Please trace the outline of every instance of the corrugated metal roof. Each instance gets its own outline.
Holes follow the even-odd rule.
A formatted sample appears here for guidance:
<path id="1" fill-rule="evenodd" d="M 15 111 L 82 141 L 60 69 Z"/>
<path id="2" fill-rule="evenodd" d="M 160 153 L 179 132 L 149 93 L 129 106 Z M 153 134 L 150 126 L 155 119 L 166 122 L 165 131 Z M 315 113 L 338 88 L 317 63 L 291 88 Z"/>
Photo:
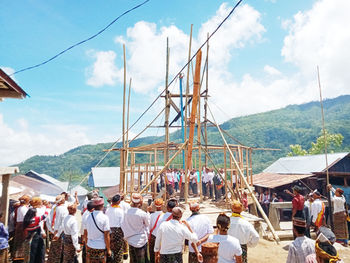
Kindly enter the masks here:
<path id="1" fill-rule="evenodd" d="M 119 184 L 120 176 L 120 167 L 95 167 L 97 168 L 92 168 L 92 172 L 91 175 L 92 180 L 93 181 L 89 180 L 89 186 L 94 187 L 108 187 L 115 186 Z"/>
<path id="2" fill-rule="evenodd" d="M 284 174 L 272 173 L 268 173 L 262 172 L 264 173 L 254 174 L 253 177 L 253 185 L 271 189 L 274 188 L 285 185 L 293 183 L 295 181 L 313 176 L 315 175 L 311 174 Z"/>
<path id="3" fill-rule="evenodd" d="M 36 179 L 25 175 L 19 175 L 12 178 L 11 177 L 11 181 L 14 181 L 21 184 L 21 185 L 34 189 L 37 193 L 55 196 L 61 193 L 63 191 L 62 190 L 59 186 Z"/>
<path id="4" fill-rule="evenodd" d="M 314 172 L 323 172 L 326 168 L 326 162 L 324 153 L 319 155 L 310 155 L 302 156 L 284 157 L 279 159 L 263 171 L 265 173 L 294 174 L 310 174 Z M 328 163 L 330 168 L 334 164 L 348 155 L 350 153 L 340 153 L 328 154 Z"/>

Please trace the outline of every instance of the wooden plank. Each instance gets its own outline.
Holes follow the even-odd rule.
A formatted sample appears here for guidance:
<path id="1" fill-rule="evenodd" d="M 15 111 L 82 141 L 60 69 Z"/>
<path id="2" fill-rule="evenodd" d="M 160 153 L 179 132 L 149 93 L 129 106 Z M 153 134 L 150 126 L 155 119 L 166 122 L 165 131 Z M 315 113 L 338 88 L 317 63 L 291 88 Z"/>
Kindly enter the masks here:
<path id="1" fill-rule="evenodd" d="M 10 174 L 3 174 L 2 177 L 2 195 L 0 201 L 1 199 L 1 210 L 3 214 L 2 220 L 3 224 L 7 227 L 8 223 L 8 219 L 9 203 L 9 190 Z"/>

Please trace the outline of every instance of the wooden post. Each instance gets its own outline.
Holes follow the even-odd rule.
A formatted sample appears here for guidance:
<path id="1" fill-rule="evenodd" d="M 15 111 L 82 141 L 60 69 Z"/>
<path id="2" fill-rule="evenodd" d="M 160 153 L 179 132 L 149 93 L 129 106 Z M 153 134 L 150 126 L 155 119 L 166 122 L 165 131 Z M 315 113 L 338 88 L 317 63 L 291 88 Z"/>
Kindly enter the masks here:
<path id="1" fill-rule="evenodd" d="M 185 127 L 184 131 L 185 135 L 185 140 L 187 137 L 187 122 L 188 116 L 187 112 L 188 104 L 189 86 L 189 82 L 190 66 L 191 53 L 192 39 L 193 24 L 191 24 L 190 34 L 189 45 L 188 61 L 187 70 L 186 90 L 185 109 L 185 114 L 184 118 L 185 122 Z M 186 174 L 185 178 L 188 175 Z M 186 173 L 186 170 L 185 172 Z"/>
<path id="2" fill-rule="evenodd" d="M 207 112 L 208 94 L 208 73 L 209 67 L 208 63 L 209 45 L 209 34 L 208 32 L 207 39 L 207 47 L 206 64 L 206 88 L 205 95 L 204 112 L 204 120 L 205 144 L 206 151 L 208 152 L 208 146 L 207 127 Z M 207 168 L 207 157 L 205 154 L 205 165 Z M 227 193 L 226 191 L 225 193 Z"/>
<path id="3" fill-rule="evenodd" d="M 166 66 L 165 91 L 165 140 L 164 159 L 164 163 L 166 163 L 168 161 L 169 157 L 168 144 L 169 146 L 169 122 L 170 106 L 169 95 L 168 84 L 169 64 L 169 51 L 170 53 L 169 44 L 169 40 L 167 37 L 167 41 L 166 60 Z"/>
<path id="4" fill-rule="evenodd" d="M 135 177 L 134 179 L 135 175 L 135 153 L 131 152 L 131 174 L 130 179 L 131 177 L 130 188 L 130 193 L 134 192 L 134 187 L 135 189 L 134 185 Z"/>
<path id="5" fill-rule="evenodd" d="M 128 97 L 127 114 L 127 122 L 126 141 L 127 148 L 126 155 L 126 167 L 128 167 L 128 161 L 129 153 L 128 155 L 129 151 L 128 152 L 129 144 L 129 114 L 130 104 L 130 100 L 131 88 L 132 78 L 130 78 L 128 93 Z"/>
<path id="6" fill-rule="evenodd" d="M 9 190 L 8 192 L 10 177 L 12 175 L 8 174 L 3 174 L 2 177 L 2 195 L 0 201 L 1 199 L 1 211 L 3 214 L 2 220 L 1 220 L 6 227 L 8 224 L 8 220 L 9 202 Z"/>
<path id="7" fill-rule="evenodd" d="M 125 166 L 126 158 L 125 151 L 126 147 L 125 136 L 125 111 L 126 83 L 126 59 L 125 48 L 125 44 L 123 44 L 124 65 L 124 74 L 123 103 L 123 108 L 122 127 L 122 138 L 123 148 L 121 152 L 120 153 L 120 192 L 126 193 L 125 192 L 125 188 L 126 190 L 125 183 Z"/>
<path id="8" fill-rule="evenodd" d="M 244 183 L 252 197 L 260 212 L 268 226 L 271 231 L 274 238 L 278 245 L 280 240 L 272 225 L 264 211 L 260 204 L 256 198 L 256 197 L 252 191 L 252 190 L 245 178 L 230 148 L 228 147 L 228 150 L 236 166 L 239 173 L 241 179 Z M 222 133 L 221 129 L 218 124 L 217 124 L 213 115 L 210 109 L 210 107 L 208 107 L 209 110 L 211 114 L 212 118 L 215 123 L 220 134 L 226 146 L 228 146 L 226 139 L 225 138 Z"/>
<path id="9" fill-rule="evenodd" d="M 227 177 L 228 177 L 227 173 L 226 169 L 227 171 L 227 159 L 226 150 L 226 146 L 224 146 L 224 165 L 225 181 L 225 189 L 226 201 L 228 201 L 228 193 L 227 189 L 228 191 Z M 231 179 L 232 181 L 232 178 Z"/>

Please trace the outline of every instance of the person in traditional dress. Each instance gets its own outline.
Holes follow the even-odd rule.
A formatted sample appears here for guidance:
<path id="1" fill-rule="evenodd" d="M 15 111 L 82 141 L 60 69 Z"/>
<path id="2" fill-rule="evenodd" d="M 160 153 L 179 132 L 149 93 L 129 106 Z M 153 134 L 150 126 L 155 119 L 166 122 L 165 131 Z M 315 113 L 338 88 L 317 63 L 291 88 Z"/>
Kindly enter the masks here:
<path id="1" fill-rule="evenodd" d="M 169 196 L 172 196 L 174 192 L 174 180 L 173 175 L 171 169 L 168 169 L 166 172 L 165 178 L 166 184 L 166 189 Z"/>
<path id="2" fill-rule="evenodd" d="M 228 235 L 230 235 L 238 239 L 240 243 L 242 250 L 242 262 L 247 263 L 247 259 L 248 247 L 255 247 L 259 241 L 259 235 L 255 229 L 254 229 L 253 225 L 241 216 L 241 212 L 243 211 L 243 206 L 238 200 L 233 201 L 231 206 L 232 214 L 230 220 L 230 227 L 228 231 Z"/>
<path id="3" fill-rule="evenodd" d="M 206 198 L 208 195 L 208 185 L 207 187 L 208 179 L 208 171 L 209 171 L 204 165 L 202 168 L 202 190 L 204 198 Z"/>
<path id="4" fill-rule="evenodd" d="M 53 209 L 52 214 L 51 226 L 49 227 L 54 231 L 52 236 L 56 236 L 59 230 L 63 227 L 63 223 L 64 219 L 68 214 L 68 211 L 66 206 L 65 205 L 65 196 L 61 195 L 59 195 L 56 199 L 56 205 Z M 53 238 L 51 243 L 50 248 L 48 255 L 48 262 L 53 263 L 60 263 L 61 261 L 62 254 L 63 248 L 63 233 L 61 232 L 59 237 L 57 238 Z"/>
<path id="5" fill-rule="evenodd" d="M 305 236 L 306 226 L 307 226 L 306 221 L 304 218 L 293 217 L 293 232 L 296 237 L 294 241 L 289 245 L 289 250 L 287 259 L 286 263 L 305 263 L 308 255 L 315 253 L 315 241 Z"/>
<path id="6" fill-rule="evenodd" d="M 152 213 L 151 213 L 150 217 L 149 234 L 149 248 L 150 258 L 150 262 L 155 262 L 155 258 L 154 247 L 157 233 L 160 225 L 162 221 L 162 218 L 164 214 L 162 211 L 163 201 L 163 199 L 159 198 L 154 201 L 154 205 L 156 209 L 156 211 Z"/>
<path id="7" fill-rule="evenodd" d="M 109 256 L 113 255 L 110 248 L 110 231 L 109 220 L 107 216 L 103 212 L 104 206 L 104 202 L 103 198 L 97 198 L 93 200 L 94 207 L 94 211 L 90 213 L 86 221 L 84 228 L 84 240 L 87 240 L 87 252 L 86 263 L 106 263 L 107 254 Z"/>
<path id="8" fill-rule="evenodd" d="M 121 199 L 119 194 L 118 194 L 114 196 L 113 196 L 111 200 L 112 202 L 110 207 L 106 210 L 106 214 L 109 219 L 110 228 L 111 230 L 110 235 L 111 249 L 113 254 L 114 260 L 113 262 L 118 263 L 119 263 L 123 262 L 123 245 L 124 241 L 123 237 L 124 237 L 121 227 L 124 217 L 124 212 L 122 208 L 120 206 Z"/>
<path id="9" fill-rule="evenodd" d="M 14 246 L 14 255 L 12 255 L 12 259 L 15 260 L 20 260 L 24 258 L 24 240 L 25 238 L 23 230 L 23 223 L 24 217 L 27 212 L 29 208 L 30 197 L 28 195 L 24 195 L 19 198 L 20 204 L 18 208 L 15 212 L 15 225 Z"/>
<path id="10" fill-rule="evenodd" d="M 120 203 L 120 207 L 123 209 L 124 213 L 130 208 L 130 205 L 127 201 L 126 203 L 125 196 L 123 193 L 120 193 L 121 202 Z"/>
<path id="11" fill-rule="evenodd" d="M 165 263 L 175 263 L 173 262 L 181 263 L 183 262 L 182 257 L 182 253 L 185 239 L 186 239 L 193 243 L 195 252 L 197 256 L 197 260 L 202 263 L 203 259 L 202 256 L 198 250 L 197 245 L 198 239 L 196 234 L 192 230 L 188 223 L 185 221 L 180 222 L 182 217 L 183 211 L 180 207 L 175 207 L 172 211 L 172 218 L 170 221 L 164 222 L 161 224 L 158 230 L 155 244 L 154 251 L 156 255 L 156 262 Z"/>
<path id="12" fill-rule="evenodd" d="M 4 225 L 1 221 L 4 213 L 0 212 L 0 262 L 3 263 L 8 263 L 8 253 L 9 243 L 8 245 L 9 234 L 5 226 Z"/>
<path id="13" fill-rule="evenodd" d="M 242 263 L 242 250 L 238 239 L 227 234 L 230 227 L 230 218 L 226 214 L 222 213 L 217 217 L 216 223 L 218 231 L 218 234 L 214 235 L 210 235 L 207 241 L 214 243 L 219 243 L 218 254 L 218 263 L 230 263 L 228 262 L 237 263 Z"/>
<path id="14" fill-rule="evenodd" d="M 199 203 L 195 202 L 193 202 L 189 204 L 190 209 L 192 213 L 190 217 L 186 220 L 195 234 L 196 234 L 198 238 L 197 245 L 199 252 L 201 252 L 201 244 L 205 242 L 209 236 L 210 234 L 214 233 L 214 230 L 208 217 L 202 214 L 200 214 L 200 207 Z M 198 262 L 197 256 L 193 247 L 191 243 L 189 243 L 189 253 L 188 262 L 190 263 L 194 263 Z"/>
<path id="15" fill-rule="evenodd" d="M 192 194 L 195 196 L 197 196 L 198 192 L 197 183 L 197 175 L 196 170 L 192 170 L 190 173 L 189 178 L 190 183 L 190 187 L 192 191 Z"/>
<path id="16" fill-rule="evenodd" d="M 333 245 L 333 241 L 332 243 L 327 236 L 326 234 L 320 233 L 317 238 L 316 241 L 315 247 L 315 251 L 317 263 L 344 263 L 344 261 L 340 258 L 338 253 L 336 249 Z"/>
<path id="17" fill-rule="evenodd" d="M 46 217 L 46 215 L 37 216 L 37 208 L 29 208 L 24 218 L 23 223 L 23 230 L 25 238 L 24 245 L 25 250 L 24 255 L 24 263 L 45 263 L 45 247 L 43 238 L 41 233 L 42 229 L 40 224 Z"/>
<path id="18" fill-rule="evenodd" d="M 296 185 L 291 189 L 293 189 L 293 193 L 288 190 L 285 191 L 286 193 L 291 195 L 293 197 L 292 204 L 292 220 L 293 218 L 293 217 L 304 218 L 305 218 L 304 211 L 303 213 L 304 207 L 304 200 L 305 202 L 303 195 L 301 195 L 302 189 L 300 186 Z"/>
<path id="19" fill-rule="evenodd" d="M 79 242 L 79 229 L 77 220 L 75 217 L 75 213 L 76 215 L 77 208 L 75 204 L 72 204 L 67 207 L 69 213 L 65 218 L 63 223 L 63 227 L 60 229 L 56 235 L 56 238 L 58 238 L 63 230 L 64 234 L 63 255 L 63 263 L 71 263 L 76 262 L 77 258 L 77 252 L 78 254 L 81 250 Z"/>
<path id="20" fill-rule="evenodd" d="M 87 240 L 85 240 L 84 235 L 84 229 L 86 229 L 86 223 L 87 219 L 92 212 L 93 212 L 94 208 L 93 200 L 90 200 L 87 204 L 87 210 L 83 213 L 81 223 L 81 239 L 83 244 L 82 253 L 82 257 L 83 263 L 87 262 L 86 261 L 86 248 Z"/>
<path id="21" fill-rule="evenodd" d="M 128 242 L 129 248 L 130 263 L 148 263 L 147 252 L 148 234 L 148 230 L 150 222 L 150 215 L 147 211 L 147 213 L 140 209 L 142 206 L 142 197 L 139 193 L 134 193 L 131 197 L 131 206 L 124 215 L 124 219 L 121 226 L 124 234 L 124 239 Z"/>
<path id="22" fill-rule="evenodd" d="M 215 198 L 214 193 L 214 184 L 213 179 L 215 175 L 214 170 L 212 169 L 208 169 L 207 175 L 208 177 L 208 183 L 207 183 L 209 191 L 209 195 L 211 199 Z"/>
<path id="23" fill-rule="evenodd" d="M 347 216 L 347 212 L 345 208 L 346 200 L 343 194 L 345 192 L 340 188 L 334 189 L 330 183 L 328 186 L 328 190 L 331 191 L 331 199 L 333 203 L 333 217 L 334 229 L 334 233 L 336 236 L 338 242 L 343 244 L 344 246 L 348 246 L 348 239 Z"/>
<path id="24" fill-rule="evenodd" d="M 314 201 L 312 202 L 311 209 L 311 218 L 312 224 L 315 228 L 315 232 L 316 231 L 324 224 L 324 219 L 325 207 L 324 203 L 321 200 L 321 195 L 317 190 L 313 192 L 313 197 Z"/>

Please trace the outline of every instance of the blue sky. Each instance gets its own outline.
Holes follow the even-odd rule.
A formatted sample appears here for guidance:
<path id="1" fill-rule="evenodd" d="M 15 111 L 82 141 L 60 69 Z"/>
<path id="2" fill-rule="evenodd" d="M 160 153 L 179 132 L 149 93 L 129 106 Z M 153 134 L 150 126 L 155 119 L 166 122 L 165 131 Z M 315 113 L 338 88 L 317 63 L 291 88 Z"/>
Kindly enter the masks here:
<path id="1" fill-rule="evenodd" d="M 151 0 L 145 5 L 122 18 L 96 38 L 73 49 L 44 66 L 14 75 L 15 80 L 31 97 L 21 101 L 8 99 L 0 103 L 0 165 L 8 165 L 22 161 L 35 154 L 59 154 L 73 147 L 83 144 L 114 141 L 121 135 L 122 91 L 122 43 L 126 43 L 128 78 L 132 78 L 131 112 L 130 119 L 132 123 L 164 86 L 166 37 L 170 39 L 170 80 L 187 60 L 190 25 L 193 24 L 193 52 L 204 41 L 207 32 L 211 32 L 237 1 L 215 1 L 211 0 L 191 1 L 178 1 Z M 343 0 L 294 1 L 272 0 L 252 0 L 243 2 L 227 22 L 210 41 L 209 64 L 209 89 L 213 112 L 221 122 L 233 117 L 280 108 L 289 104 L 301 103 L 317 99 L 316 65 L 320 65 L 325 97 L 333 97 L 348 93 L 349 76 L 346 71 L 350 62 L 350 53 L 347 47 L 350 35 L 344 26 L 350 22 L 345 10 L 349 10 L 349 1 Z M 0 23 L 2 31 L 0 45 L 0 67 L 10 73 L 46 60 L 64 49 L 94 34 L 123 12 L 143 1 L 42 1 L 16 1 L 4 0 L 0 13 Z M 136 134 L 157 114 L 164 102 L 159 102 L 130 133 Z M 177 80 L 171 88 L 176 93 L 179 84 Z M 147 133 L 161 135 L 162 131 L 153 130 Z"/>

